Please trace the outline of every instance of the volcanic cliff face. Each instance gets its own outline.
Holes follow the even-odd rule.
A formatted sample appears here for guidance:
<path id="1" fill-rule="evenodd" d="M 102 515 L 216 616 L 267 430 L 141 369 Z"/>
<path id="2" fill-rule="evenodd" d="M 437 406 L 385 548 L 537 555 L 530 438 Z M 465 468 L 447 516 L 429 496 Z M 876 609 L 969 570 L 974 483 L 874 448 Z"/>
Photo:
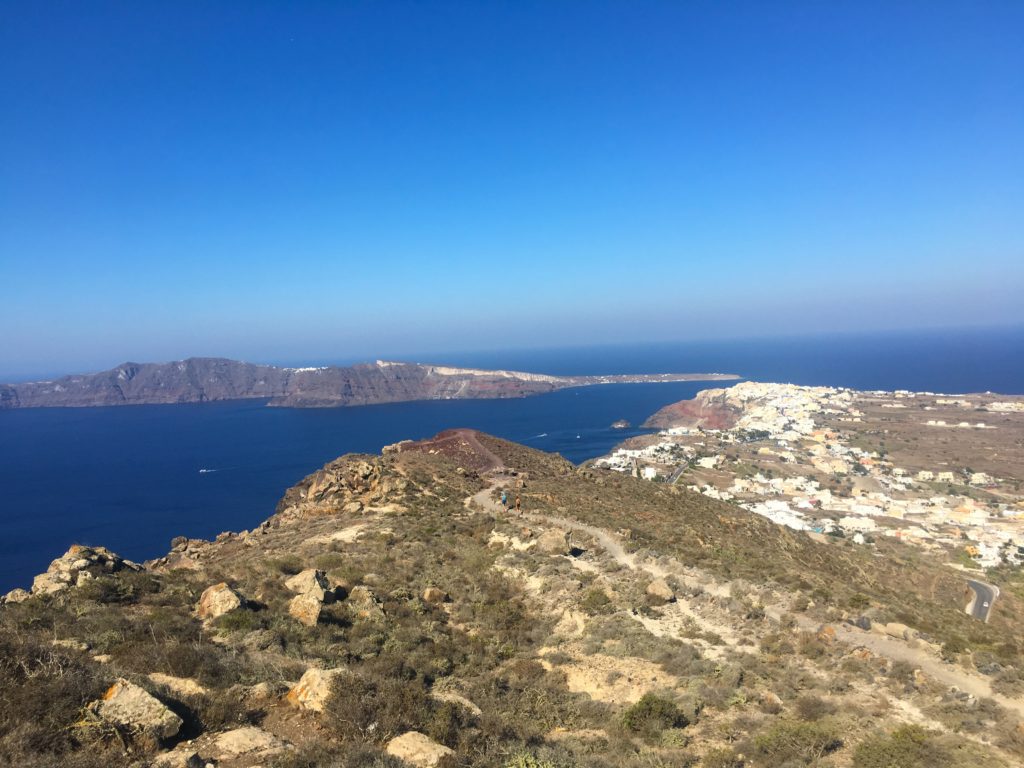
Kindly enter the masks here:
<path id="1" fill-rule="evenodd" d="M 549 392 L 560 388 L 617 383 L 653 383 L 679 381 L 736 379 L 732 374 L 642 374 L 587 376 L 554 376 L 516 371 L 467 369 L 444 366 L 379 361 L 347 367 L 286 368 L 215 358 L 191 358 L 171 363 L 126 363 L 102 373 L 66 376 L 56 380 L 0 386 L 0 410 L 24 407 L 67 407 L 189 403 L 241 399 L 266 399 L 271 406 L 304 407 L 337 407 L 437 399 L 476 399 L 520 397 Z"/>
<path id="2" fill-rule="evenodd" d="M 110 370 L 93 374 L 65 376 L 57 380 L 0 386 L 0 408 L 105 406 L 135 404 L 193 403 L 237 399 L 268 399 L 271 405 L 302 407 L 357 405 L 430 399 L 515 397 L 546 392 L 568 384 L 568 380 L 538 375 L 453 369 L 426 365 L 398 363 L 363 364 L 350 367 L 286 368 L 215 358 L 192 358 L 170 363 L 125 363 Z"/>
<path id="3" fill-rule="evenodd" d="M 644 422 L 643 427 L 665 429 L 676 427 L 699 427 L 713 429 L 728 429 L 734 426 L 742 411 L 727 400 L 727 389 L 711 389 L 700 392 L 695 398 L 674 403 L 662 408 Z"/>

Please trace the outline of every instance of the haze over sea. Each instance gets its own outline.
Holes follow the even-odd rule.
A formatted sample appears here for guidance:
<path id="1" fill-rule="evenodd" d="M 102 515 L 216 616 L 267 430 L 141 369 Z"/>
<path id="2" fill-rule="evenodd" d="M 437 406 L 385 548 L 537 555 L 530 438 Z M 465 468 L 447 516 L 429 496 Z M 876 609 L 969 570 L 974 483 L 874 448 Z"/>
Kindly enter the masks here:
<path id="1" fill-rule="evenodd" d="M 333 458 L 348 452 L 376 453 L 388 443 L 426 437 L 450 427 L 472 427 L 547 451 L 557 451 L 576 463 L 601 454 L 642 429 L 612 430 L 611 422 L 625 418 L 635 426 L 663 405 L 692 396 L 714 384 L 696 383 L 597 386 L 514 400 L 434 401 L 339 409 L 285 409 L 264 407 L 262 400 L 190 405 L 0 411 L 0 486 L 3 490 L 0 530 L 0 590 L 30 585 L 31 578 L 72 543 L 101 544 L 130 559 L 141 560 L 165 554 L 174 535 L 209 538 L 222 531 L 250 529 L 269 516 L 286 488 Z M 904 389 L 954 393 L 984 391 L 1024 394 L 1024 328 L 846 336 L 415 356 L 415 361 L 560 374 L 687 372 L 733 372 L 753 380 L 872 389 Z"/>

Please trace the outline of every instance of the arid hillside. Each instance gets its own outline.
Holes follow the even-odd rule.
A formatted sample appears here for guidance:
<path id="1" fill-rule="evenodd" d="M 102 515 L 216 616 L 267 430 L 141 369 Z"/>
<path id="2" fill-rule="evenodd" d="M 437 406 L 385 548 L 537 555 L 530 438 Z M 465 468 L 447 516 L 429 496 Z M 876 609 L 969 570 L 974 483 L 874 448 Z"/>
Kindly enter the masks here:
<path id="1" fill-rule="evenodd" d="M 138 566 L 102 549 L 75 548 L 38 577 L 32 591 L 10 592 L 0 610 L 0 763 L 22 766 L 217 766 L 221 768 L 344 766 L 493 766 L 497 768 L 652 766 L 1014 767 L 1024 760 L 1020 601 L 1013 593 L 988 625 L 963 613 L 963 583 L 946 567 L 895 541 L 872 553 L 838 540 L 823 542 L 708 497 L 609 471 L 580 469 L 561 458 L 470 431 L 452 430 L 425 442 L 397 444 L 378 456 L 344 456 L 287 490 L 273 517 L 250 531 L 222 534 L 214 542 L 176 538 L 167 556 Z"/>

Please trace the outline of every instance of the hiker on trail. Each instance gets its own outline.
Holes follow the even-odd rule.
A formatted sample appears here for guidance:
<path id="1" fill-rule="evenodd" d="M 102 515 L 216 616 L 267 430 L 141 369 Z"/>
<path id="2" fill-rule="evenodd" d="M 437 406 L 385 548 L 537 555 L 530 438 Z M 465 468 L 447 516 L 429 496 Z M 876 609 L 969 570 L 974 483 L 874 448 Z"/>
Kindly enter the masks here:
<path id="1" fill-rule="evenodd" d="M 521 515 L 522 514 L 521 507 L 521 498 L 518 493 L 515 498 L 515 508 L 517 513 Z"/>
<path id="2" fill-rule="evenodd" d="M 508 495 L 506 490 L 502 490 L 501 495 L 501 502 L 503 509 L 507 511 L 508 507 Z"/>

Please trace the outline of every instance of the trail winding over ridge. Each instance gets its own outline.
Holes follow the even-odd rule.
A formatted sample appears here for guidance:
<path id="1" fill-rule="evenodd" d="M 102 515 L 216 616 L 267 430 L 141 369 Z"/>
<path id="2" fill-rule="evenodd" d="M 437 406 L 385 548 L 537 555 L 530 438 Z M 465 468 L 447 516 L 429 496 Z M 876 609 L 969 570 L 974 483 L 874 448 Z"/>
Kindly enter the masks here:
<path id="1" fill-rule="evenodd" d="M 906 642 L 840 623 L 833 625 L 837 639 L 854 647 L 864 647 L 875 655 L 910 664 L 943 685 L 956 688 L 977 698 L 989 698 L 1024 718 L 1024 701 L 1010 698 L 994 692 L 988 679 L 938 659 L 922 647 L 913 647 Z M 687 584 L 699 583 L 707 592 L 719 596 L 728 596 L 728 587 L 709 577 L 696 581 L 692 575 L 640 558 L 626 550 L 616 535 L 610 531 L 569 518 L 527 512 L 525 518 L 589 535 L 618 564 L 632 571 L 642 571 L 655 578 L 674 577 Z M 466 498 L 467 509 L 474 505 L 492 514 L 499 514 L 504 512 L 499 502 L 492 497 L 495 490 L 509 478 L 499 474 L 486 488 Z M 796 622 L 803 631 L 817 632 L 820 626 L 818 622 L 805 616 L 795 615 Z M 786 611 L 779 605 L 765 607 L 767 615 L 778 622 Z M 685 614 L 703 624 L 703 619 L 681 605 Z M 494 472 L 500 472 L 504 468 L 499 466 Z"/>

